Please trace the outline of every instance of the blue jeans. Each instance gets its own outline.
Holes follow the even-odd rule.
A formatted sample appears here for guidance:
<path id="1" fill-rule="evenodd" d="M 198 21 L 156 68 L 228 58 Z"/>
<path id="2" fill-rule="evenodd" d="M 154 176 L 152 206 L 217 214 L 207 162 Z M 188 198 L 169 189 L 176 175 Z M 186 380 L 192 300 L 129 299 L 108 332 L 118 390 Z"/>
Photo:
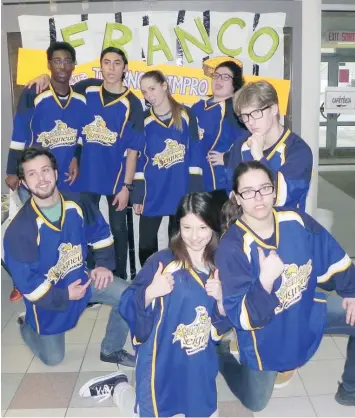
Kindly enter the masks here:
<path id="1" fill-rule="evenodd" d="M 126 340 L 128 332 L 128 327 L 126 323 L 119 313 L 118 307 L 122 292 L 130 285 L 125 280 L 115 277 L 113 283 L 110 283 L 106 288 L 99 290 L 95 288 L 91 283 L 92 296 L 90 302 L 98 302 L 112 306 L 106 329 L 106 333 L 101 345 L 101 352 L 105 354 L 110 354 L 122 349 Z M 65 333 L 50 335 L 40 335 L 29 325 L 25 323 L 21 328 L 21 333 L 25 342 L 36 356 L 44 363 L 50 366 L 59 364 L 63 360 L 65 353 Z"/>
<path id="2" fill-rule="evenodd" d="M 238 362 L 232 354 L 220 352 L 219 355 L 219 371 L 224 377 L 230 389 L 237 398 L 249 409 L 256 412 L 263 410 L 266 406 L 272 394 L 275 381 L 277 375 L 277 371 L 262 371 L 250 369 L 245 365 Z M 345 390 L 351 392 L 355 391 L 355 327 L 346 324 L 345 319 L 345 311 L 342 307 L 342 298 L 336 295 L 332 295 L 328 297 L 327 310 L 327 325 L 325 333 L 334 334 L 345 334 L 349 335 L 347 354 L 342 381 Z"/>

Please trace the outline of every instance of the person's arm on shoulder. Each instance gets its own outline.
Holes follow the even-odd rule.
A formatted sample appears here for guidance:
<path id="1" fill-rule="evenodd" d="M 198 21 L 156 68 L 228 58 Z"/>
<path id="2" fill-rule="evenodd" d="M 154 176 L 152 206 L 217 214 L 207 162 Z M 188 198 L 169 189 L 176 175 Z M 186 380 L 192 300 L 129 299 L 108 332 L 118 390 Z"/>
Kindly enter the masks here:
<path id="1" fill-rule="evenodd" d="M 250 264 L 241 246 L 236 242 L 222 239 L 221 243 L 217 250 L 216 257 L 216 265 L 219 271 L 219 277 L 222 283 L 223 295 L 223 305 L 226 313 L 235 328 L 245 330 L 251 330 L 265 326 L 274 318 L 274 309 L 279 305 L 279 300 L 273 291 L 269 292 L 264 288 L 259 277 L 253 277 Z"/>
<path id="2" fill-rule="evenodd" d="M 76 92 L 85 96 L 87 88 L 93 86 L 101 86 L 103 82 L 103 80 L 102 79 L 92 78 L 86 78 L 88 79 L 83 79 L 72 85 L 73 90 Z"/>

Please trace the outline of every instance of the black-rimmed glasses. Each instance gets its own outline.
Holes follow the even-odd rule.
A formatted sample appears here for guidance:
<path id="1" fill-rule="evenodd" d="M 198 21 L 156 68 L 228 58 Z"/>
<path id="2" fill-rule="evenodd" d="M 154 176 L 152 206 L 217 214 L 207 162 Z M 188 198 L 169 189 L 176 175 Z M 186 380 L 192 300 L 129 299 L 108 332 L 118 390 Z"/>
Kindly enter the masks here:
<path id="1" fill-rule="evenodd" d="M 227 81 L 232 79 L 234 78 L 230 75 L 225 73 L 215 73 L 217 72 L 213 73 L 211 77 L 212 77 L 212 79 L 216 80 L 220 79 L 224 81 Z"/>
<path id="2" fill-rule="evenodd" d="M 250 117 L 251 117 L 255 120 L 261 119 L 263 116 L 263 111 L 271 107 L 271 105 L 268 105 L 263 108 L 259 109 L 257 109 L 249 113 L 245 113 L 237 115 L 239 120 L 244 124 L 248 122 Z"/>
<path id="3" fill-rule="evenodd" d="M 246 200 L 255 198 L 257 193 L 258 193 L 262 196 L 266 196 L 272 194 L 274 191 L 274 186 L 270 185 L 266 185 L 261 188 L 257 190 L 247 190 L 240 193 L 238 192 L 237 194 L 242 197 L 243 200 Z"/>
<path id="4" fill-rule="evenodd" d="M 53 65 L 58 66 L 64 65 L 66 66 L 73 65 L 73 60 L 69 58 L 65 59 L 55 58 L 50 61 Z"/>

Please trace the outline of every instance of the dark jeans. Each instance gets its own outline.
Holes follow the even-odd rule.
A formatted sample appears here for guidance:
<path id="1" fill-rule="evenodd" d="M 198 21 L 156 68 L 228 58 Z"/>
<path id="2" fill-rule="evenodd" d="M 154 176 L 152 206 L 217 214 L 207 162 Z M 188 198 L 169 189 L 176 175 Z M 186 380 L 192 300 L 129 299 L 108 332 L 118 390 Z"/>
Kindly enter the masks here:
<path id="1" fill-rule="evenodd" d="M 139 257 L 141 266 L 143 266 L 147 259 L 153 254 L 158 251 L 158 231 L 163 217 L 161 216 L 152 217 L 141 215 L 139 223 Z M 169 215 L 169 224 L 168 229 L 169 241 L 176 228 L 176 219 L 175 215 Z"/>
<path id="2" fill-rule="evenodd" d="M 277 371 L 265 371 L 253 370 L 242 364 L 240 364 L 232 354 L 220 350 L 219 356 L 219 370 L 224 377 L 230 389 L 239 400 L 249 409 L 256 412 L 264 409 L 267 405 L 272 394 L 275 381 L 277 375 Z M 342 298 L 336 295 L 332 295 L 328 297 L 327 325 L 325 333 L 334 334 L 345 334 L 349 335 L 346 360 L 342 380 L 344 389 L 350 392 L 355 391 L 355 327 L 346 324 L 345 319 L 345 312 L 342 306 Z"/>
<path id="3" fill-rule="evenodd" d="M 118 307 L 122 293 L 128 287 L 128 283 L 119 278 L 114 277 L 114 281 L 105 288 L 100 290 L 96 289 L 93 284 L 90 285 L 92 290 L 92 296 L 89 303 L 101 303 L 113 306 L 112 307 L 108 321 L 104 338 L 101 345 L 101 352 L 108 355 L 114 352 L 122 350 L 126 340 L 128 332 L 128 327 L 126 323 L 119 313 Z M 59 364 L 63 359 L 65 355 L 65 333 L 50 335 L 41 335 L 34 331 L 30 325 L 26 323 L 20 329 L 23 338 L 25 342 L 36 356 L 45 364 L 49 366 L 53 366 Z"/>
<path id="4" fill-rule="evenodd" d="M 111 195 L 112 196 L 106 196 L 109 210 L 109 222 L 111 231 L 114 239 L 115 257 L 116 270 L 113 272 L 117 276 L 127 281 L 127 264 L 128 242 L 128 238 L 127 221 L 126 217 L 127 213 L 127 209 L 120 211 L 116 211 L 116 206 L 111 206 L 115 196 Z M 92 193 L 85 193 L 85 195 L 89 197 L 98 208 L 101 196 L 101 195 Z M 94 268 L 94 259 L 92 250 L 89 248 L 87 261 L 89 268 Z"/>

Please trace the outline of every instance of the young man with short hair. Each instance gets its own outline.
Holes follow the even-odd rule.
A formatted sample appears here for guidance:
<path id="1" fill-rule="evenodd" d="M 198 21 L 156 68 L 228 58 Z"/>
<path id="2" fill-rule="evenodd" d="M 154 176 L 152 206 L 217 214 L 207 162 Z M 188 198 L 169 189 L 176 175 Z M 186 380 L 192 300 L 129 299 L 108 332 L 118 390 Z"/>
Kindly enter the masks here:
<path id="1" fill-rule="evenodd" d="M 85 197 L 78 199 L 77 195 L 69 193 L 60 193 L 57 187 L 58 173 L 56 158 L 48 150 L 29 148 L 22 153 L 17 168 L 17 176 L 30 192 L 32 196 L 20 210 L 7 228 L 4 239 L 5 260 L 16 286 L 23 295 L 26 308 L 25 320 L 19 319 L 21 333 L 25 342 L 36 356 L 47 365 L 55 365 L 61 362 L 65 353 L 65 332 L 75 327 L 88 302 L 105 303 L 113 307 L 109 318 L 105 336 L 102 342 L 100 357 L 102 361 L 121 364 L 134 368 L 135 358 L 123 349 L 129 329 L 117 310 L 122 292 L 129 286 L 126 282 L 113 276 L 114 262 L 113 240 L 108 226 L 98 209 Z M 88 245 L 92 247 L 95 258 L 95 268 L 89 271 L 85 263 Z"/>

